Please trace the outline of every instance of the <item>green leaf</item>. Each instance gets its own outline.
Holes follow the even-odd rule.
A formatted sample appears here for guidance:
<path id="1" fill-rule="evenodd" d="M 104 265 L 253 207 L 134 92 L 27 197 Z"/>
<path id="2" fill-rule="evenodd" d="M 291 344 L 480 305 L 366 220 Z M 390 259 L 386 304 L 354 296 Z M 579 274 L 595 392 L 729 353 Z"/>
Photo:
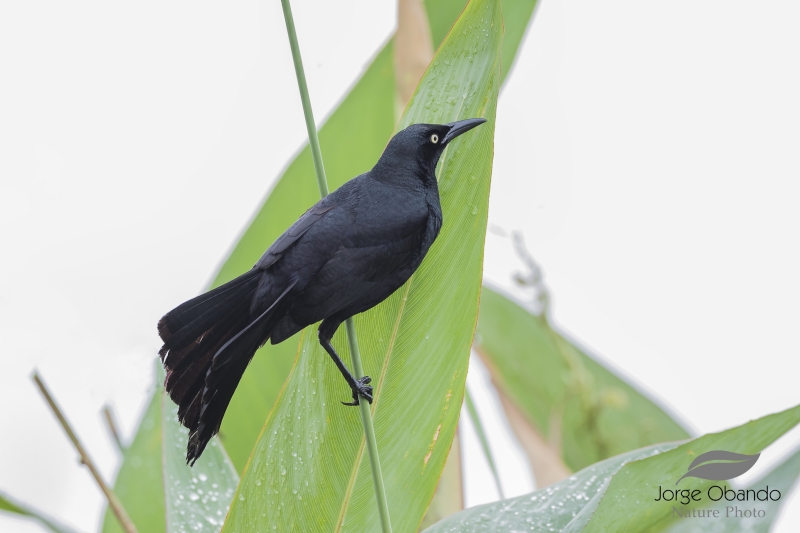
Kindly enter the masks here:
<path id="1" fill-rule="evenodd" d="M 678 444 L 667 444 L 654 446 L 629 452 L 592 465 L 571 476 L 553 485 L 530 494 L 473 507 L 455 514 L 427 529 L 424 533 L 482 533 L 488 531 L 534 531 L 562 532 L 582 513 L 591 508 L 596 499 L 600 498 L 609 479 L 627 463 L 648 458 L 654 455 L 675 448 Z"/>
<path id="2" fill-rule="evenodd" d="M 519 410 L 548 443 L 554 444 L 567 466 L 574 471 L 611 456 L 659 442 L 684 439 L 689 436 L 686 430 L 654 402 L 552 329 L 545 318 L 535 316 L 499 293 L 484 286 L 475 346 L 491 373 L 494 384 Z"/>
<path id="3" fill-rule="evenodd" d="M 761 490 L 766 486 L 780 491 L 782 496 L 779 500 L 771 500 L 763 502 L 758 502 L 758 508 L 765 511 L 765 517 L 761 518 L 720 519 L 714 520 L 676 518 L 671 526 L 665 530 L 669 533 L 737 533 L 745 531 L 752 533 L 765 533 L 769 532 L 783 505 L 788 499 L 791 489 L 797 482 L 800 471 L 800 448 L 797 448 L 794 452 L 759 479 L 749 485 L 744 489 Z M 725 517 L 725 507 L 739 503 L 724 502 L 709 509 L 720 509 L 720 515 Z"/>
<path id="4" fill-rule="evenodd" d="M 161 392 L 160 381 L 140 423 L 133 442 L 124 452 L 122 465 L 116 479 L 114 490 L 139 532 L 163 533 L 166 531 L 164 491 L 162 472 L 162 449 Z M 103 527 L 103 533 L 123 533 L 113 512 L 107 507 Z"/>
<path id="5" fill-rule="evenodd" d="M 530 27 L 529 21 L 532 19 L 535 10 L 538 4 L 538 0 L 506 0 L 502 2 L 504 30 L 502 56 L 501 60 L 502 76 L 503 83 L 513 68 L 516 58 L 518 49 L 526 33 Z"/>
<path id="6" fill-rule="evenodd" d="M 711 434 L 683 443 L 672 443 L 657 445 L 626 453 L 595 464 L 554 485 L 530 494 L 468 509 L 454 515 L 430 528 L 425 532 L 434 533 L 534 530 L 569 532 L 620 531 L 634 533 L 648 530 L 671 515 L 673 501 L 657 501 L 659 486 L 673 488 L 694 457 L 709 450 L 722 449 L 748 454 L 757 453 L 800 422 L 800 406 L 718 433 Z M 711 482 L 689 478 L 681 482 L 681 489 L 705 489 Z"/>
<path id="7" fill-rule="evenodd" d="M 355 319 L 366 372 L 372 376 L 374 388 L 372 410 L 393 525 L 396 531 L 414 531 L 421 521 L 447 457 L 460 410 L 473 330 L 476 321 L 491 171 L 494 116 L 499 83 L 502 28 L 499 2 L 472 0 L 440 48 L 403 117 L 400 127 L 419 122 L 443 123 L 466 117 L 485 117 L 489 122 L 450 145 L 439 163 L 439 183 L 444 219 L 442 232 L 418 271 L 408 283 L 382 304 Z M 370 470 L 364 451 L 364 439 L 358 413 L 338 403 L 348 398 L 348 387 L 317 341 L 314 326 L 303 331 L 299 358 L 268 420 L 244 474 L 223 530 L 376 531 L 379 523 Z M 333 340 L 344 360 L 349 360 L 343 327 Z"/>
<path id="8" fill-rule="evenodd" d="M 616 531 L 643 530 L 670 516 L 672 502 L 654 501 L 659 486 L 675 487 L 675 481 L 682 476 L 693 459 L 700 454 L 712 450 L 725 450 L 743 454 L 758 454 L 768 445 L 800 422 L 800 406 L 779 413 L 767 416 L 734 429 L 701 437 L 681 446 L 672 452 L 664 454 L 653 460 L 633 463 L 620 471 L 613 479 L 584 531 Z M 686 478 L 680 485 L 681 489 L 705 489 L 715 483 L 695 478 Z M 620 506 L 620 502 L 633 501 L 641 497 L 641 505 Z"/>
<path id="9" fill-rule="evenodd" d="M 66 526 L 58 524 L 56 521 L 48 517 L 43 513 L 23 503 L 15 501 L 4 494 L 0 493 L 0 512 L 6 512 L 29 518 L 38 522 L 47 529 L 56 533 L 73 533 L 74 530 Z"/>
<path id="10" fill-rule="evenodd" d="M 361 78 L 321 128 L 319 134 L 328 182 L 332 191 L 353 177 L 370 169 L 378 159 L 395 128 L 393 48 L 391 40 L 376 56 Z M 220 436 L 227 452 L 239 472 L 243 470 L 265 421 L 292 367 L 298 348 L 299 335 L 276 346 L 268 345 L 259 350 L 243 376 L 223 419 Z M 267 247 L 309 207 L 319 199 L 310 150 L 307 144 L 291 162 L 216 275 L 212 287 L 218 286 L 250 269 Z M 504 19 L 505 34 L 503 46 L 503 78 L 507 73 L 506 65 L 512 62 L 536 4 L 536 0 L 506 0 L 503 5 L 507 15 Z M 426 6 L 434 46 L 439 46 L 466 4 L 464 0 L 427 1 Z"/>
<path id="11" fill-rule="evenodd" d="M 236 471 L 226 454 L 221 444 L 215 439 L 210 442 L 203 454 L 191 468 L 186 463 L 187 429 L 181 425 L 177 413 L 177 406 L 166 394 L 162 394 L 163 454 L 164 485 L 166 492 L 166 516 L 168 532 L 218 532 L 222 526 L 239 479 Z M 163 383 L 165 376 L 163 368 L 159 363 L 157 373 L 157 382 Z"/>

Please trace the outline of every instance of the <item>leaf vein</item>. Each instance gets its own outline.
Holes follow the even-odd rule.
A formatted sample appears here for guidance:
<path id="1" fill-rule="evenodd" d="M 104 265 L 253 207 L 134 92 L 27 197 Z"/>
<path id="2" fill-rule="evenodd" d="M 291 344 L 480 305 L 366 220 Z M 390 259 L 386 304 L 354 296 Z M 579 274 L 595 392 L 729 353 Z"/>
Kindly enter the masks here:
<path id="1" fill-rule="evenodd" d="M 404 290 L 400 308 L 398 312 L 382 367 L 380 376 L 376 384 L 375 391 L 374 400 L 371 411 L 373 417 L 377 406 L 388 366 L 389 360 L 393 351 L 409 292 L 414 279 L 414 274 L 409 279 Z M 358 469 L 362 461 L 366 437 L 362 433 L 359 449 L 356 456 L 337 522 L 335 531 L 338 533 L 341 529 L 348 508 Z"/>

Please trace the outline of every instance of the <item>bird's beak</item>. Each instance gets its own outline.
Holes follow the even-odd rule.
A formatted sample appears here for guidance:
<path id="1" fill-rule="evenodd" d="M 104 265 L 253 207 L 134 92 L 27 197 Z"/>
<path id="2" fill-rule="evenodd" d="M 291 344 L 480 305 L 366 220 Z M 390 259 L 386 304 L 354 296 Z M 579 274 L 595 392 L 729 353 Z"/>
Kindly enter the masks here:
<path id="1" fill-rule="evenodd" d="M 485 122 L 486 122 L 486 119 L 480 118 L 475 118 L 471 119 L 467 119 L 447 124 L 445 125 L 450 127 L 450 129 L 444 138 L 443 144 L 447 144 L 456 137 L 464 133 Z"/>

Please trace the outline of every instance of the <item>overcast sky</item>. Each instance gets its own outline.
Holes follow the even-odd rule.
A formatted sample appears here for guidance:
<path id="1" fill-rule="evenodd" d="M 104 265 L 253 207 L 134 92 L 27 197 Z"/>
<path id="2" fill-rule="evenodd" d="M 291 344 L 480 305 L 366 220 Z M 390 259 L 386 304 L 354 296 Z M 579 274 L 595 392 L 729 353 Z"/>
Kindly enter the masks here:
<path id="1" fill-rule="evenodd" d="M 800 4 L 793 2 L 543 0 L 499 103 L 489 224 L 523 233 L 553 296 L 553 315 L 559 326 L 678 413 L 697 433 L 721 430 L 799 404 L 800 243 L 800 68 Z M 152 361 L 159 346 L 154 324 L 163 313 L 201 290 L 285 164 L 303 143 L 306 134 L 279 2 L 142 1 L 133 3 L 29 1 L 0 4 L 0 333 L 4 350 L 0 375 L 0 490 L 34 504 L 86 532 L 97 529 L 103 499 L 29 381 L 30 370 L 38 366 L 109 480 L 119 461 L 98 414 L 104 403 L 115 405 L 125 436 L 131 436 L 152 381 Z M 396 5 L 391 1 L 351 0 L 344 2 L 295 2 L 294 10 L 316 117 L 327 116 L 393 31 Z M 522 459 L 494 411 L 479 369 L 469 375 L 491 427 L 507 495 L 530 491 L 533 483 L 517 466 Z M 488 235 L 485 276 L 495 285 L 511 288 L 510 275 L 521 268 L 506 238 Z M 468 505 L 495 498 L 469 426 L 464 425 Z M 796 430 L 764 453 L 754 477 L 800 441 Z M 2 531 L 39 532 L 36 526 L 0 516 Z M 800 505 L 786 511 L 780 531 L 800 529 Z"/>

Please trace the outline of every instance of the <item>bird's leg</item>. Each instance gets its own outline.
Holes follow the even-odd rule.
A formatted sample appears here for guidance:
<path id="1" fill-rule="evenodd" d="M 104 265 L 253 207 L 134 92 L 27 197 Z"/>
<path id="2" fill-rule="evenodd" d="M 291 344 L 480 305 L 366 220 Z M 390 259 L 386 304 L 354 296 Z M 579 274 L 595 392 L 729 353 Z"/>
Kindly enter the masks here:
<path id="1" fill-rule="evenodd" d="M 342 321 L 330 321 L 326 319 L 321 324 L 318 330 L 318 337 L 321 345 L 331 357 L 339 370 L 351 388 L 352 392 L 353 402 L 341 402 L 345 405 L 356 406 L 359 404 L 359 395 L 372 404 L 372 394 L 373 388 L 367 384 L 371 383 L 371 378 L 367 376 L 357 379 L 352 375 L 334 349 L 330 342 L 331 338 Z"/>

